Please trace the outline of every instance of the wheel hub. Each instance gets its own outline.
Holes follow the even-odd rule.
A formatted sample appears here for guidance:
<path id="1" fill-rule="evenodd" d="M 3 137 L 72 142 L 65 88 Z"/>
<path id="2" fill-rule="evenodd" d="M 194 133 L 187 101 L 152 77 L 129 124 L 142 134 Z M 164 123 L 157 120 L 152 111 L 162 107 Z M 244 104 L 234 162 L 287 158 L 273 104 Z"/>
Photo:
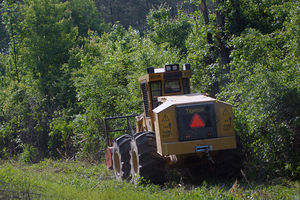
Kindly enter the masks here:
<path id="1" fill-rule="evenodd" d="M 136 151 L 132 151 L 133 168 L 134 172 L 136 175 L 138 172 L 138 160 Z"/>

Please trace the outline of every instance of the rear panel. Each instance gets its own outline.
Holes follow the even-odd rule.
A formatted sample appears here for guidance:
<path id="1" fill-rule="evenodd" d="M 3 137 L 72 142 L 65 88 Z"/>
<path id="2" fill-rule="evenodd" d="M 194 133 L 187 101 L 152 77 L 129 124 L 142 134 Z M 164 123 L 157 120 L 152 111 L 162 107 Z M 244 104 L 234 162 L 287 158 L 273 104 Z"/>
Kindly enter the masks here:
<path id="1" fill-rule="evenodd" d="M 172 104 L 163 104 L 160 106 L 167 105 L 158 109 L 154 113 L 157 148 L 159 154 L 164 155 L 174 155 L 196 153 L 198 147 L 209 147 L 209 150 L 215 151 L 236 148 L 236 141 L 233 129 L 233 117 L 231 105 L 222 102 L 211 101 L 203 102 Z"/>

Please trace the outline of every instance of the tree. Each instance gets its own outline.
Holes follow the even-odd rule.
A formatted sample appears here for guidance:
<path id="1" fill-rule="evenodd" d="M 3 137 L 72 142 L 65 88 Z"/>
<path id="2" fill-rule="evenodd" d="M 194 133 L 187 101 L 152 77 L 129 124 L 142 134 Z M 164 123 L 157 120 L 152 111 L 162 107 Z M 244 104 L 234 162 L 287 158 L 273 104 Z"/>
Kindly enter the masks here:
<path id="1" fill-rule="evenodd" d="M 0 16 L 1 14 L 0 23 L 0 53 L 7 53 L 8 51 L 8 47 L 9 39 L 7 31 L 4 23 L 3 14 L 3 1 L 1 0 L 0 7 Z"/>
<path id="2" fill-rule="evenodd" d="M 236 127 L 241 136 L 248 153 L 249 163 L 259 166 L 260 175 L 282 173 L 299 174 L 299 156 L 296 152 L 299 148 L 299 124 L 297 116 L 299 116 L 298 102 L 299 96 L 299 77 L 297 71 L 299 61 L 297 39 L 299 42 L 296 22 L 299 15 L 297 6 L 300 2 L 292 1 L 221 1 L 215 1 L 215 7 L 205 8 L 205 1 L 193 1 L 202 8 L 202 13 L 195 12 L 192 31 L 186 43 L 188 51 L 187 59 L 194 67 L 194 75 L 192 81 L 194 89 L 203 92 L 207 92 L 211 95 L 233 103 L 236 120 Z"/>
<path id="3" fill-rule="evenodd" d="M 183 4 L 184 0 L 129 0 L 125 1 L 119 0 L 96 0 L 96 5 L 97 7 L 103 15 L 105 21 L 114 24 L 119 21 L 127 29 L 130 25 L 135 29 L 143 33 L 145 30 L 147 22 L 146 21 L 146 17 L 151 9 L 157 8 L 163 4 L 170 6 L 172 9 L 172 14 L 173 16 L 177 14 L 177 4 Z"/>
<path id="4" fill-rule="evenodd" d="M 93 0 L 85 0 L 87 1 L 79 0 L 72 0 L 71 2 L 70 0 L 70 5 L 72 12 L 71 16 L 72 16 L 73 21 L 74 25 L 78 27 L 78 32 L 80 36 L 87 37 L 88 35 L 88 31 L 90 30 L 98 32 L 100 34 L 109 29 L 108 25 L 104 24 L 104 21 L 100 13 L 95 6 L 95 4 Z"/>
<path id="5" fill-rule="evenodd" d="M 172 9 L 168 8 L 161 7 L 157 10 L 151 10 L 147 18 L 148 37 L 154 42 L 159 45 L 165 43 L 169 45 L 169 47 L 179 49 L 182 53 L 186 53 L 185 42 L 189 34 L 191 29 L 191 25 L 188 20 L 184 15 L 181 15 L 177 18 L 172 18 L 170 11 Z"/>
<path id="6" fill-rule="evenodd" d="M 276 5 L 277 13 L 288 12 L 287 17 L 280 23 L 285 26 L 269 34 L 264 34 L 255 29 L 247 29 L 239 36 L 234 38 L 231 44 L 234 48 L 231 54 L 232 60 L 230 64 L 231 71 L 230 78 L 231 83 L 226 86 L 221 93 L 221 97 L 230 100 L 235 106 L 234 112 L 236 117 L 235 123 L 236 127 L 248 149 L 248 155 L 251 160 L 253 165 L 259 166 L 259 172 L 250 170 L 254 173 L 260 173 L 262 177 L 267 174 L 274 174 L 278 173 L 299 176 L 299 151 L 300 147 L 299 132 L 300 122 L 298 118 L 300 114 L 299 103 L 300 94 L 299 79 L 300 81 L 298 62 L 299 64 L 299 55 L 295 54 L 300 49 L 295 41 L 299 40 L 299 35 L 295 31 L 299 26 L 296 18 L 299 18 L 298 10 L 291 2 L 281 3 L 281 6 Z"/>
<path id="7" fill-rule="evenodd" d="M 64 64 L 68 62 L 69 58 L 69 49 L 76 45 L 77 31 L 73 26 L 69 4 L 69 2 L 62 3 L 57 0 L 28 0 L 21 3 L 6 2 L 5 6 L 6 22 L 10 36 L 10 49 L 16 50 L 10 53 L 14 60 L 17 83 L 11 80 L 2 96 L 2 100 L 5 110 L 4 116 L 5 126 L 1 130 L 4 135 L 13 135 L 23 144 L 27 144 L 38 148 L 41 157 L 48 155 L 49 124 L 56 113 L 63 109 L 67 108 L 71 109 L 75 101 L 75 91 L 70 80 L 70 71 Z M 22 75 L 20 72 L 20 66 L 22 66 Z M 20 147 L 25 149 L 25 146 Z"/>
<path id="8" fill-rule="evenodd" d="M 20 82 L 22 70 L 20 65 L 19 63 L 20 45 L 22 38 L 20 37 L 20 33 L 22 33 L 22 28 L 20 25 L 20 23 L 23 18 L 21 14 L 21 6 L 20 2 L 14 2 L 10 0 L 6 1 L 3 1 L 2 5 L 3 7 L 3 21 L 5 25 L 5 30 L 9 37 L 9 49 L 11 61 L 12 63 L 10 68 L 8 71 L 12 78 Z"/>
<path id="9" fill-rule="evenodd" d="M 54 113 L 60 113 L 59 111 L 67 108 L 72 110 L 75 100 L 75 91 L 70 80 L 70 71 L 67 65 L 63 65 L 69 61 L 69 50 L 76 45 L 77 29 L 73 27 L 73 21 L 72 21 L 69 2 L 62 3 L 56 0 L 31 0 L 29 1 L 25 1 L 24 8 L 24 27 L 28 30 L 23 34 L 24 48 L 24 53 L 27 59 L 23 62 L 27 63 L 27 68 L 32 75 L 33 79 L 37 81 L 39 92 L 44 99 L 41 108 L 45 114 L 40 118 L 41 122 L 41 143 L 39 147 L 44 153 L 47 152 L 49 136 L 49 123 L 51 122 L 51 118 L 56 117 Z M 57 145 L 59 146 L 59 141 Z"/>

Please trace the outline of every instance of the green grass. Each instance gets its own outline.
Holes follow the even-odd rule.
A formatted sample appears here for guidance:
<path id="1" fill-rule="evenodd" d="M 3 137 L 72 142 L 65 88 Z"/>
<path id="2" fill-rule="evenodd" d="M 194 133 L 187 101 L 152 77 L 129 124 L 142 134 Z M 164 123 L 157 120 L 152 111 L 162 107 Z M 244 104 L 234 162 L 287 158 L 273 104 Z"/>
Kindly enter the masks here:
<path id="1" fill-rule="evenodd" d="M 140 200 L 147 199 L 171 199 L 169 200 L 178 199 L 186 200 L 193 199 L 272 199 L 300 199 L 300 183 L 297 181 L 288 181 L 282 178 L 265 183 L 260 184 L 253 182 L 247 184 L 242 182 L 234 185 L 235 181 L 228 181 L 224 183 L 213 181 L 202 182 L 200 185 L 196 185 L 173 183 L 168 183 L 169 186 L 161 187 L 154 185 L 139 186 L 124 182 L 114 181 L 112 172 L 106 169 L 103 164 L 90 164 L 82 162 L 68 161 L 58 161 L 46 160 L 37 164 L 30 165 L 26 165 L 19 162 L 2 162 L 0 166 L 0 199 L 14 198 L 31 199 L 116 199 L 120 200 L 124 199 L 129 200 L 136 199 Z"/>

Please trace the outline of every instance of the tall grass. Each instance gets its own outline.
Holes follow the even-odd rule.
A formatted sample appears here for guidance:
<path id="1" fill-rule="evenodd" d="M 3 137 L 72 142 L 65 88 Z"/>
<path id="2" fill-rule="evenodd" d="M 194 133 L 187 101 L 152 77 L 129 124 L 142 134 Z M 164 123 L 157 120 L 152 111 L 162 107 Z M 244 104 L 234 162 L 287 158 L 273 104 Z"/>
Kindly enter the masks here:
<path id="1" fill-rule="evenodd" d="M 251 183 L 246 184 L 233 181 L 229 181 L 225 183 L 204 181 L 199 185 L 193 185 L 181 183 L 173 183 L 163 187 L 151 184 L 142 186 L 135 185 L 125 182 L 114 181 L 111 171 L 108 171 L 103 164 L 90 164 L 82 162 L 68 161 L 58 161 L 46 160 L 37 164 L 29 165 L 25 165 L 19 162 L 5 162 L 0 165 L 0 199 L 97 199 L 111 199 L 126 200 L 139 199 L 137 200 L 154 199 L 180 199 L 184 200 L 205 199 L 293 199 L 300 199 L 300 184 L 296 181 L 287 181 L 283 179 L 263 184 Z"/>

